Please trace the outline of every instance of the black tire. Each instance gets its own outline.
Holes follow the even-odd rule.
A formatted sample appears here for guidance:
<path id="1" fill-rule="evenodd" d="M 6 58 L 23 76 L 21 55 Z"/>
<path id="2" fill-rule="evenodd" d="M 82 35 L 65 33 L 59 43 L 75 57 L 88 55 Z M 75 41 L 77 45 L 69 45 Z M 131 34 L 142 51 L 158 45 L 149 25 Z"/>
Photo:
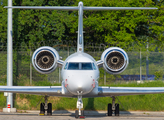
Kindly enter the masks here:
<path id="1" fill-rule="evenodd" d="M 119 104 L 115 104 L 115 116 L 119 116 Z"/>
<path id="2" fill-rule="evenodd" d="M 45 115 L 45 111 L 44 106 L 46 104 L 42 103 L 40 105 L 40 115 Z"/>
<path id="3" fill-rule="evenodd" d="M 84 116 L 84 110 L 81 110 L 81 116 Z"/>
<path id="4" fill-rule="evenodd" d="M 110 102 L 108 105 L 108 116 L 112 116 L 112 104 Z"/>
<path id="5" fill-rule="evenodd" d="M 79 111 L 77 109 L 75 112 L 75 118 L 78 118 L 79 116 Z"/>
<path id="6" fill-rule="evenodd" d="M 48 103 L 47 115 L 52 115 L 52 104 L 50 103 Z"/>

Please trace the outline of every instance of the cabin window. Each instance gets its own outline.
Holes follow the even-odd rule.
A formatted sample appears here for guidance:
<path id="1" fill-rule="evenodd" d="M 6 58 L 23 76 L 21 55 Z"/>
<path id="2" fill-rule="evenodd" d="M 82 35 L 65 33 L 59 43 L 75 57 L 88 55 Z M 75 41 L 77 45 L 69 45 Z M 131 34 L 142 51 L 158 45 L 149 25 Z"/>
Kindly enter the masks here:
<path id="1" fill-rule="evenodd" d="M 79 63 L 69 63 L 68 68 L 68 70 L 79 70 Z"/>
<path id="2" fill-rule="evenodd" d="M 84 70 L 93 70 L 92 65 L 91 63 L 81 63 L 81 69 Z"/>

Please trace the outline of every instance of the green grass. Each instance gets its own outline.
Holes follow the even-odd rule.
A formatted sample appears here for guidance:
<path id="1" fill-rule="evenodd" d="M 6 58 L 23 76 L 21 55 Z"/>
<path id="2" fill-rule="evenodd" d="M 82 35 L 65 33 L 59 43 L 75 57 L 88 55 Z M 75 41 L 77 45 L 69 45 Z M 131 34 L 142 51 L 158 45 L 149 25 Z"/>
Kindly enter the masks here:
<path id="1" fill-rule="evenodd" d="M 120 109 L 123 110 L 143 110 L 147 111 L 145 110 L 152 111 L 164 111 L 164 94 L 149 94 L 147 95 L 137 95 L 123 96 L 119 96 L 118 98 L 121 102 L 121 103 L 123 106 L 120 105 Z M 136 82 L 132 82 L 127 84 L 128 83 L 115 83 L 110 85 L 110 86 L 125 87 L 164 87 L 164 82 L 157 80 L 159 81 L 145 82 L 142 84 L 137 84 Z M 107 105 L 107 102 L 106 103 Z"/>
<path id="2" fill-rule="evenodd" d="M 119 96 L 118 98 L 121 102 L 120 106 L 120 110 L 124 110 L 128 111 L 130 110 L 153 111 L 164 111 L 164 94 L 150 94 L 146 95 L 139 95 L 123 96 Z M 39 110 L 39 104 L 36 108 L 36 106 L 40 100 L 43 96 L 32 95 L 24 94 L 16 94 L 14 98 L 14 106 L 19 110 L 28 110 L 32 109 L 35 110 Z M 51 102 L 53 106 L 52 105 L 53 110 L 75 110 L 76 108 L 76 106 L 77 98 L 54 97 L 53 97 L 49 97 L 49 102 Z M 99 98 L 83 98 L 84 110 L 107 110 L 107 104 L 112 102 L 112 99 L 109 97 L 103 97 Z M 159 81 L 145 82 L 142 84 L 137 84 L 136 82 L 132 82 L 128 83 L 124 82 L 121 83 L 117 82 L 113 83 L 110 85 L 108 86 L 127 87 L 164 87 L 164 82 L 157 80 Z M 1 92 L 0 97 L 0 108 L 2 108 L 6 106 L 6 99 Z M 42 83 L 41 81 L 34 84 L 41 85 L 60 85 L 58 84 L 53 84 L 43 81 Z M 44 102 L 44 99 L 42 99 L 41 102 Z M 116 103 L 118 103 L 118 101 L 116 98 Z"/>

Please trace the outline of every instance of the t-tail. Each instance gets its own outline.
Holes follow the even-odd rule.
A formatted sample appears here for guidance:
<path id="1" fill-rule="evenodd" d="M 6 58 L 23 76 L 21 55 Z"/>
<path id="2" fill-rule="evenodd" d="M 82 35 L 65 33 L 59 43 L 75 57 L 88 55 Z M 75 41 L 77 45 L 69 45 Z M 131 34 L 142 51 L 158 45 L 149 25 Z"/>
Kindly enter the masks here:
<path id="1" fill-rule="evenodd" d="M 149 7 L 87 7 L 83 6 L 83 2 L 79 2 L 78 5 L 78 7 L 72 6 L 13 6 L 11 7 L 5 6 L 5 8 L 14 9 L 39 9 L 43 10 L 41 9 L 48 10 L 64 10 L 73 11 L 77 10 L 79 14 L 78 27 L 77 45 L 77 52 L 84 52 L 84 44 L 83 29 L 83 11 L 86 10 L 97 10 L 95 11 L 100 10 L 148 10 L 157 9 L 159 8 Z"/>

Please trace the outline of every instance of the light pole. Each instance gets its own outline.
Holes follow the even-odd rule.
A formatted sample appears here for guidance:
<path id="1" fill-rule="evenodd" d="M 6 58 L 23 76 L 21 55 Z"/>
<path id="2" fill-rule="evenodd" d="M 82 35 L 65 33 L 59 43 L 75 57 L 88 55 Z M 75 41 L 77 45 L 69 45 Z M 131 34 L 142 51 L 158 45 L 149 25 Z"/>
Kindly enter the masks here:
<path id="1" fill-rule="evenodd" d="M 8 8 L 8 18 L 7 33 L 7 86 L 13 86 L 13 50 L 12 35 L 12 8 Z M 13 93 L 9 93 L 5 94 L 7 97 L 7 108 L 3 108 L 3 112 L 16 112 L 16 108 L 13 108 Z M 12 7 L 12 0 L 8 0 L 8 6 L 11 7 Z"/>

